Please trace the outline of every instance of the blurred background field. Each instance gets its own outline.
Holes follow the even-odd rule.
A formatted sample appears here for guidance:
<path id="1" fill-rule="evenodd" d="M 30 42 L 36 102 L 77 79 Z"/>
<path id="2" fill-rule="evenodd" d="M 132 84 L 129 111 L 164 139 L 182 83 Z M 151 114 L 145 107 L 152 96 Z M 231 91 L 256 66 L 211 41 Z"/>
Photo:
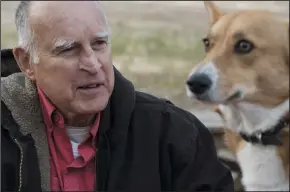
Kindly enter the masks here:
<path id="1" fill-rule="evenodd" d="M 221 123 L 219 117 L 210 111 L 208 107 L 195 101 L 191 101 L 186 97 L 185 86 L 185 82 L 189 72 L 204 56 L 204 51 L 201 40 L 203 36 L 208 29 L 208 18 L 202 1 L 109 1 L 101 1 L 107 15 L 112 34 L 112 46 L 115 65 L 126 77 L 132 81 L 137 89 L 161 97 L 169 99 L 176 105 L 190 111 L 199 117 L 209 128 L 217 126 Z M 219 1 L 215 3 L 225 11 L 231 11 L 241 9 L 261 9 L 270 10 L 279 16 L 289 19 L 289 1 Z M 1 48 L 11 48 L 17 44 L 17 38 L 14 23 L 14 11 L 19 1 L 1 1 Z M 217 138 L 217 147 L 220 148 L 222 142 Z"/>

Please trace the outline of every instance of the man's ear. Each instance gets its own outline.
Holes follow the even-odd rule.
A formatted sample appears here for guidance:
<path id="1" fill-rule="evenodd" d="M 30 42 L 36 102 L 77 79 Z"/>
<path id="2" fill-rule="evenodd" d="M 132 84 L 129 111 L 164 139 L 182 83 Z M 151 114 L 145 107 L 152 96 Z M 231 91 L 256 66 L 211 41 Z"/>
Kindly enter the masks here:
<path id="1" fill-rule="evenodd" d="M 210 20 L 210 22 L 212 25 L 216 23 L 220 18 L 223 14 L 221 10 L 211 1 L 204 1 L 204 4 Z"/>
<path id="2" fill-rule="evenodd" d="M 24 49 L 20 47 L 17 47 L 13 49 L 13 54 L 16 61 L 20 69 L 30 80 L 35 81 L 35 76 L 32 64 L 31 63 L 30 58 L 31 58 L 29 53 L 27 53 Z"/>

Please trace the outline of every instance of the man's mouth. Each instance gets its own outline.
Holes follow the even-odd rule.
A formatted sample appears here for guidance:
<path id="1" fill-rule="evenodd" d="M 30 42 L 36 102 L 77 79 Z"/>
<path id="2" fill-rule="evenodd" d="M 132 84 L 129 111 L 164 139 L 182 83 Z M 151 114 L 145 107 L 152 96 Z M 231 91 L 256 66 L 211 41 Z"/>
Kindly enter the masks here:
<path id="1" fill-rule="evenodd" d="M 89 84 L 77 87 L 80 89 L 86 90 L 87 89 L 92 89 L 101 87 L 101 86 L 105 84 L 102 83 L 96 83 L 92 84 Z"/>

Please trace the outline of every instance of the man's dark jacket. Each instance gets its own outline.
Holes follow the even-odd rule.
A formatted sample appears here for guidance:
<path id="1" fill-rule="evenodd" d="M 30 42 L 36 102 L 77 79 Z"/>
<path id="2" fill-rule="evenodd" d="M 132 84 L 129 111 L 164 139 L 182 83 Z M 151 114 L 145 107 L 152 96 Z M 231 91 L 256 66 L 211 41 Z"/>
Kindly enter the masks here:
<path id="1" fill-rule="evenodd" d="M 126 79 L 115 69 L 115 87 L 107 107 L 102 113 L 99 132 L 97 137 L 96 178 L 96 185 L 97 191 L 121 191 L 144 192 L 171 191 L 217 191 L 230 192 L 234 191 L 233 181 L 230 170 L 223 166 L 218 160 L 212 136 L 206 128 L 196 117 L 166 101 L 147 94 L 136 91 L 131 83 Z M 34 84 L 25 77 L 19 70 L 11 50 L 1 50 L 1 57 L 1 173 L 1 191 L 15 191 L 19 190 L 27 192 L 50 191 L 50 178 L 49 149 L 37 93 Z"/>

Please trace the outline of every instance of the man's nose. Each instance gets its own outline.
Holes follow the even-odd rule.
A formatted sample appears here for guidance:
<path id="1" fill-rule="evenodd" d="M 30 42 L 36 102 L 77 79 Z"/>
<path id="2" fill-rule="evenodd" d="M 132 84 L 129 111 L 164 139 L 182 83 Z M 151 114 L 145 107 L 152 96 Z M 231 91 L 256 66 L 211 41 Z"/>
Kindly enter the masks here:
<path id="1" fill-rule="evenodd" d="M 83 58 L 81 62 L 80 67 L 81 69 L 93 74 L 98 72 L 100 69 L 102 65 L 101 64 L 97 57 L 94 53 L 89 56 L 86 56 L 86 58 Z"/>
<path id="2" fill-rule="evenodd" d="M 200 95 L 204 93 L 209 90 L 212 84 L 212 82 L 208 75 L 207 75 L 203 73 L 197 73 L 199 74 L 194 74 L 190 76 L 186 83 L 187 83 L 188 87 L 192 93 L 197 94 L 195 95 Z"/>

